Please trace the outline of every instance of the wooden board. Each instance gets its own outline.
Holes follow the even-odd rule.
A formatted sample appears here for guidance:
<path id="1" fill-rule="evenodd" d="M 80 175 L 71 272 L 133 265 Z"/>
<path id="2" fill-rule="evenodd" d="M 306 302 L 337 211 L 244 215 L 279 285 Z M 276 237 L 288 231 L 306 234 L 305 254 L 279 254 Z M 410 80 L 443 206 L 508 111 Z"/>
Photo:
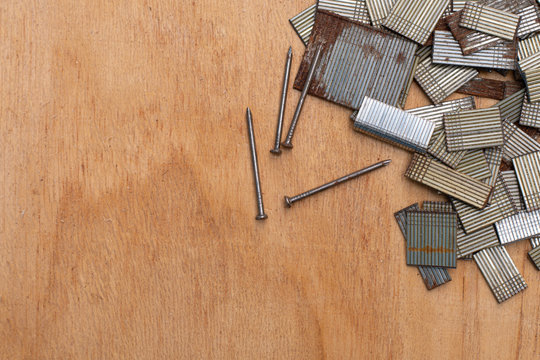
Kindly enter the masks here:
<path id="1" fill-rule="evenodd" d="M 292 2 L 140 1 L 60 1 L 53 2 L 5 1 L 0 4 L 1 39 L 0 154 L 0 359 L 191 359 L 214 358 L 248 359 L 387 358 L 407 359 L 446 358 L 535 358 L 540 350 L 540 274 L 528 259 L 529 243 L 524 241 L 507 247 L 530 288 L 499 306 L 474 263 L 460 261 L 450 283 L 428 293 L 416 269 L 405 265 L 405 245 L 392 213 L 414 202 L 439 198 L 434 192 L 403 177 L 411 154 L 353 131 L 348 109 L 308 96 L 294 139 L 294 149 L 277 157 L 271 156 L 285 56 L 290 43 L 295 50 L 291 78 L 296 74 L 304 47 L 288 23 L 289 18 L 311 4 L 307 1 Z M 388 167 L 285 209 L 282 195 L 292 195 L 387 157 L 394 161 Z M 244 113 L 247 105 L 253 110 L 265 203 L 269 217 L 265 222 L 255 222 L 256 209 Z M 429 103 L 415 84 L 407 105 L 408 109 Z M 300 92 L 290 89 L 285 128 L 286 132 Z M 494 101 L 479 100 L 478 107 L 490 106 Z"/>

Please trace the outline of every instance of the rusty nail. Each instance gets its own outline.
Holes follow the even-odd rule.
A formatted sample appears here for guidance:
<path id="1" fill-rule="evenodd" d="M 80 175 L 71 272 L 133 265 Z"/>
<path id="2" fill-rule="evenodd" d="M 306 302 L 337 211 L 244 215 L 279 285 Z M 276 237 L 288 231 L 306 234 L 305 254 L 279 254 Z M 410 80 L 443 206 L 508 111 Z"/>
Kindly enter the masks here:
<path id="1" fill-rule="evenodd" d="M 283 81 L 282 93 L 280 101 L 280 106 L 277 125 L 275 143 L 274 148 L 269 151 L 276 155 L 280 155 L 281 151 L 280 146 L 283 122 L 284 113 L 285 109 L 289 78 L 291 65 L 292 55 L 292 47 L 289 47 L 285 68 L 284 76 Z"/>
<path id="2" fill-rule="evenodd" d="M 381 167 L 387 165 L 392 161 L 389 159 L 374 164 L 370 166 L 347 175 L 315 188 L 298 195 L 291 197 L 286 196 L 284 197 L 286 205 L 290 208 L 294 202 L 298 201 L 317 193 L 325 190 L 334 186 L 352 179 Z"/>
<path id="3" fill-rule="evenodd" d="M 322 45 L 319 45 L 317 49 L 314 57 L 311 64 L 305 84 L 298 102 L 288 133 L 286 139 L 282 144 L 283 147 L 288 148 L 292 148 L 293 146 L 291 142 L 304 102 L 312 79 L 322 50 Z"/>

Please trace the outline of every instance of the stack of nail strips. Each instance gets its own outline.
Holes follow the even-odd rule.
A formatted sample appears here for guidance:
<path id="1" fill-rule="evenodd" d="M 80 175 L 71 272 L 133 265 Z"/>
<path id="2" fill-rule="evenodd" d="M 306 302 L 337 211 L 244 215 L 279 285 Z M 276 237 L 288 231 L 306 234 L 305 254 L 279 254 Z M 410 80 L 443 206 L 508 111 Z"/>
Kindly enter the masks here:
<path id="1" fill-rule="evenodd" d="M 505 248 L 507 244 L 528 239 L 531 245 L 529 257 L 540 271 L 540 91 L 540 8 L 534 0 L 483 0 L 471 2 L 443 0 L 320 0 L 289 21 L 306 47 L 293 87 L 302 93 L 285 140 L 280 142 L 290 69 L 291 49 L 287 57 L 276 136 L 272 153 L 278 155 L 283 147 L 292 149 L 292 140 L 307 94 L 353 109 L 354 130 L 390 143 L 413 153 L 412 159 L 404 176 L 448 196 L 448 201 L 440 202 L 425 201 L 422 208 L 416 203 L 396 212 L 395 216 L 406 242 L 406 264 L 416 267 L 429 291 L 451 281 L 449 270 L 458 266 L 460 260 L 474 260 L 499 303 L 526 289 L 527 285 Z M 417 82 L 434 104 L 415 109 L 403 110 L 412 81 Z M 390 162 L 384 161 L 294 197 L 284 197 L 287 205 Z M 448 97 L 455 92 L 501 100 L 491 108 L 477 109 L 473 96 L 447 101 Z M 504 74 L 513 71 L 516 80 L 495 80 L 479 77 L 479 68 Z M 264 215 L 259 183 L 257 187 L 259 216 Z"/>

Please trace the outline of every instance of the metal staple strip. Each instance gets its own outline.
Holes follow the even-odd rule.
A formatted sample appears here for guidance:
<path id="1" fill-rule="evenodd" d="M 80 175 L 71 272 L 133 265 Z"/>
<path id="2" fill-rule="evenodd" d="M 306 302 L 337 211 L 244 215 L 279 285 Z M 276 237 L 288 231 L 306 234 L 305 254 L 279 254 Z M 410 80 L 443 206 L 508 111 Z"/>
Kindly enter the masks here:
<path id="1" fill-rule="evenodd" d="M 384 21 L 391 10 L 396 0 L 366 0 L 368 11 L 369 16 L 374 27 L 375 26 L 380 26 Z"/>
<path id="2" fill-rule="evenodd" d="M 486 206 L 491 193 L 492 187 L 485 184 L 484 183 L 469 176 L 458 172 L 432 158 L 418 154 L 415 154 L 405 174 L 408 178 L 440 191 L 448 195 L 456 198 L 466 203 L 478 208 L 483 208 Z"/>
<path id="3" fill-rule="evenodd" d="M 462 229 L 458 229 L 456 246 L 457 248 L 457 258 L 459 259 L 465 257 L 474 253 L 482 250 L 486 248 L 493 247 L 499 245 L 499 241 L 497 235 L 493 226 L 490 226 L 483 229 L 467 234 Z"/>
<path id="4" fill-rule="evenodd" d="M 322 46 L 321 59 L 313 77 L 308 93 L 344 106 L 354 109 L 360 108 L 364 97 L 368 96 L 394 106 L 398 105 L 407 82 L 413 64 L 417 45 L 397 35 L 352 21 L 328 11 L 318 10 L 316 14 L 316 18 L 312 37 L 305 53 L 294 83 L 294 88 L 302 90 L 307 77 L 309 67 L 318 47 Z"/>
<path id="5" fill-rule="evenodd" d="M 538 9 L 534 4 L 520 10 L 516 13 L 521 19 L 518 27 L 517 34 L 518 38 L 523 38 L 535 32 L 540 31 L 540 26 Z"/>
<path id="6" fill-rule="evenodd" d="M 457 218 L 455 213 L 422 211 L 407 211 L 407 265 L 437 266 L 454 268 L 456 265 L 456 244 Z"/>
<path id="7" fill-rule="evenodd" d="M 540 236 L 540 209 L 532 212 L 521 212 L 501 220 L 494 224 L 501 244 L 504 245 L 517 241 Z"/>
<path id="8" fill-rule="evenodd" d="M 370 21 L 366 4 L 366 0 L 317 0 L 317 9 L 330 11 L 350 19 L 356 21 L 369 25 Z"/>
<path id="9" fill-rule="evenodd" d="M 446 18 L 447 25 L 454 37 L 458 42 L 464 55 L 469 55 L 477 51 L 488 48 L 497 44 L 505 40 L 497 37 L 482 33 L 459 26 L 462 11 L 453 14 Z"/>
<path id="10" fill-rule="evenodd" d="M 536 247 L 540 246 L 540 237 L 533 237 L 535 238 L 531 238 L 530 241 L 531 245 L 533 248 Z"/>
<path id="11" fill-rule="evenodd" d="M 527 86 L 528 98 L 530 102 L 540 102 L 540 68 L 536 68 L 532 69 L 528 69 L 523 72 L 523 76 L 525 80 Z"/>
<path id="12" fill-rule="evenodd" d="M 503 121 L 503 137 L 504 141 L 503 150 L 503 159 L 509 163 L 513 158 L 531 153 L 533 152 L 540 151 L 540 143 L 539 143 L 528 135 L 514 124 L 507 121 Z"/>
<path id="13" fill-rule="evenodd" d="M 289 21 L 291 25 L 306 47 L 310 38 L 313 26 L 315 22 L 315 14 L 317 6 L 318 5 L 314 4 L 293 17 Z"/>
<path id="14" fill-rule="evenodd" d="M 468 55 L 480 50 L 488 48 L 497 44 L 503 40 L 497 37 L 472 30 L 459 26 L 461 16 L 466 0 L 453 5 L 455 13 L 445 19 L 453 35 L 458 42 L 464 55 Z M 531 0 L 506 1 L 506 0 L 488 0 L 484 1 L 478 1 L 477 4 L 488 6 L 513 13 L 520 11 L 531 5 Z"/>
<path id="15" fill-rule="evenodd" d="M 438 64 L 463 66 L 467 66 L 479 68 L 500 69 L 514 70 L 515 66 L 516 48 L 514 42 L 502 42 L 492 47 L 475 52 L 469 55 L 463 55 L 460 45 L 454 38 L 450 31 L 437 30 L 434 32 L 433 57 L 433 63 Z"/>
<path id="16" fill-rule="evenodd" d="M 366 97 L 363 102 L 361 107 L 358 112 L 354 124 L 354 129 L 381 139 L 408 150 L 422 152 L 426 152 L 428 146 L 435 127 L 434 123 L 414 115 L 376 100 Z"/>
<path id="17" fill-rule="evenodd" d="M 395 4 L 383 23 L 384 26 L 422 45 L 426 43 L 439 19 L 449 4 L 449 0 L 398 0 Z"/>
<path id="18" fill-rule="evenodd" d="M 518 41 L 518 60 L 524 59 L 531 56 L 540 51 L 540 34 L 538 34 Z"/>
<path id="19" fill-rule="evenodd" d="M 503 138 L 500 112 L 498 108 L 488 108 L 486 109 L 464 110 L 459 112 L 451 113 L 444 115 L 444 125 L 447 141 L 447 146 L 449 151 L 469 150 L 499 146 L 503 144 Z"/>
<path id="20" fill-rule="evenodd" d="M 433 64 L 431 59 L 428 58 L 418 64 L 417 70 L 415 75 L 415 79 L 426 93 L 433 103 L 437 104 L 441 102 L 466 83 L 478 75 L 478 71 L 475 69 L 466 67 L 449 65 L 443 65 Z"/>
<path id="21" fill-rule="evenodd" d="M 482 5 L 472 2 L 467 2 L 461 15 L 460 26 L 495 36 L 511 41 L 515 38 L 520 20 L 519 16 L 510 12 Z"/>
<path id="22" fill-rule="evenodd" d="M 518 210 L 514 205 L 511 196 L 502 179 L 499 176 L 494 186 L 490 205 L 482 209 L 477 209 L 456 199 L 451 199 L 455 209 L 456 209 L 460 222 L 464 230 L 468 234 L 473 233 L 489 226 L 505 218 L 516 214 Z"/>
<path id="23" fill-rule="evenodd" d="M 499 246 L 485 249 L 473 255 L 474 259 L 487 282 L 487 283 L 499 304 L 527 288 L 527 285 L 504 247 Z"/>
<path id="24" fill-rule="evenodd" d="M 540 103 L 531 103 L 524 99 L 521 113 L 519 121 L 520 125 L 532 127 L 536 128 L 540 128 Z"/>
<path id="25" fill-rule="evenodd" d="M 428 148 L 428 153 L 452 168 L 456 168 L 463 158 L 468 151 L 447 151 L 447 145 L 446 136 L 442 127 L 434 132 L 433 136 Z"/>
<path id="26" fill-rule="evenodd" d="M 525 88 L 502 100 L 491 107 L 498 107 L 500 111 L 501 118 L 509 122 L 514 123 L 519 119 L 521 112 L 522 103 L 525 98 Z"/>
<path id="27" fill-rule="evenodd" d="M 431 121 L 435 123 L 435 129 L 443 126 L 443 114 L 447 112 L 456 111 L 462 109 L 473 109 L 476 107 L 474 103 L 474 98 L 471 96 L 465 98 L 456 100 L 451 100 L 443 102 L 439 104 L 432 105 L 428 105 L 412 109 L 406 110 L 409 113 L 420 116 L 422 118 Z M 349 118 L 353 121 L 356 119 L 356 115 L 358 115 L 358 110 L 354 110 Z M 427 48 L 431 48 L 428 46 L 421 49 Z M 471 104 L 472 102 L 472 106 L 467 104 Z"/>
<path id="28" fill-rule="evenodd" d="M 428 290 L 431 290 L 448 282 L 452 280 L 446 268 L 441 267 L 423 266 L 418 266 L 419 272 Z M 417 202 L 395 213 L 394 215 L 406 242 L 407 211 L 420 210 Z"/>
<path id="29" fill-rule="evenodd" d="M 500 174 L 501 178 L 505 185 L 509 193 L 512 202 L 517 211 L 521 211 L 525 210 L 525 204 L 522 197 L 520 188 L 519 187 L 519 183 L 515 171 L 511 170 L 507 170 L 505 171 L 501 171 Z"/>
<path id="30" fill-rule="evenodd" d="M 490 169 L 490 167 L 487 161 L 483 149 L 477 150 L 470 150 L 465 152 L 465 154 L 455 169 L 460 172 L 479 180 L 483 180 L 488 178 L 492 175 Z"/>
<path id="31" fill-rule="evenodd" d="M 443 126 L 443 115 L 447 113 L 462 110 L 470 110 L 476 108 L 474 97 L 470 96 L 461 99 L 445 101 L 438 104 L 424 106 L 412 109 L 406 110 L 408 113 L 413 114 L 420 117 L 430 121 L 434 123 L 437 128 Z"/>
<path id="32" fill-rule="evenodd" d="M 536 246 L 538 247 L 533 248 L 528 254 L 531 260 L 535 265 L 538 271 L 539 269 L 540 271 L 540 246 Z"/>
<path id="33" fill-rule="evenodd" d="M 532 211 L 540 209 L 540 152 L 536 152 L 514 158 L 513 163 L 514 167 L 526 208 L 527 211 Z"/>

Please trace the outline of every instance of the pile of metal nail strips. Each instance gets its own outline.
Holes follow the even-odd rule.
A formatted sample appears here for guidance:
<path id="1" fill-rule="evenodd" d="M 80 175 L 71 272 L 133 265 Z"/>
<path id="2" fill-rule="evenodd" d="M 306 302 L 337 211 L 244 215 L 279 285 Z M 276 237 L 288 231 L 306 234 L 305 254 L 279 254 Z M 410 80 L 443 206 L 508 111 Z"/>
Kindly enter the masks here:
<path id="1" fill-rule="evenodd" d="M 289 20 L 307 47 L 294 83 L 295 88 L 302 91 L 300 110 L 307 93 L 355 110 L 351 117 L 355 130 L 413 152 L 413 157 L 405 175 L 448 196 L 448 202 L 425 202 L 422 210 L 416 203 L 394 214 L 406 241 L 407 264 L 419 267 L 420 274 L 429 290 L 451 281 L 448 269 L 458 265 L 460 259 L 474 259 L 499 303 L 527 288 L 526 283 L 503 246 L 529 238 L 532 249 L 528 254 L 534 265 L 539 269 L 540 244 L 540 145 L 537 140 L 540 126 L 540 8 L 535 0 L 480 0 L 476 1 L 436 0 L 320 0 Z M 402 110 L 414 79 L 434 104 L 414 109 Z M 446 101 L 455 92 L 501 100 L 489 109 L 477 109 L 473 97 Z M 478 68 L 501 72 L 514 71 L 516 81 L 485 79 L 479 77 Z M 292 132 L 296 128 L 299 112 L 297 107 L 291 126 Z M 292 145 L 288 136 L 283 144 Z"/>

